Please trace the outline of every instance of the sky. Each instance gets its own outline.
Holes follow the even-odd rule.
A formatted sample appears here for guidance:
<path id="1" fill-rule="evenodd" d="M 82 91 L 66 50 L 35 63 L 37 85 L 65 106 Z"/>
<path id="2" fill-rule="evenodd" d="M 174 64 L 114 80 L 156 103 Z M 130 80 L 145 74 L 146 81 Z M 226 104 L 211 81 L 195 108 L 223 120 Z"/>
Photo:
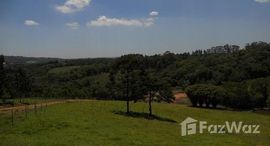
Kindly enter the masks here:
<path id="1" fill-rule="evenodd" d="M 213 46 L 229 44 L 239 45 L 243 47 L 248 43 L 256 41 L 261 41 L 270 42 L 270 0 L 1 0 L 0 5 L 0 54 L 16 56 L 47 57 L 75 58 L 116 57 L 126 54 L 133 53 L 138 53 L 146 55 L 159 54 L 169 51 L 176 53 L 190 52 L 199 49 L 207 49 Z"/>

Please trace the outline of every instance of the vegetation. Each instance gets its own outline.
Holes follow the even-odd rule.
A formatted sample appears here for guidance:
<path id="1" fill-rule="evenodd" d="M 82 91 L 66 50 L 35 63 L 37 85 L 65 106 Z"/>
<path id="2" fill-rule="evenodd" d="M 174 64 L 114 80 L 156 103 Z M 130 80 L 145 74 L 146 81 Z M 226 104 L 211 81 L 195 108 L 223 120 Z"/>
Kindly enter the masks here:
<path id="1" fill-rule="evenodd" d="M 228 96 L 227 97 L 225 102 L 223 104 L 232 108 L 248 109 L 253 108 L 259 108 L 266 107 L 267 105 L 266 101 L 269 100 L 270 96 L 270 79 L 269 77 L 267 78 L 260 78 L 251 80 L 247 80 L 243 82 L 238 83 L 232 82 L 225 83 L 223 86 L 227 89 L 226 91 Z"/>
<path id="2" fill-rule="evenodd" d="M 243 82 L 227 82 L 225 83 L 221 86 L 217 86 L 206 84 L 198 84 L 190 86 L 186 88 L 186 92 L 191 101 L 193 106 L 197 106 L 197 104 L 199 104 L 201 108 L 205 103 L 206 107 L 209 107 L 209 104 L 213 104 L 212 105 L 215 109 L 217 104 L 228 107 L 232 108 L 243 109 L 260 108 L 267 107 L 267 100 L 269 100 L 270 92 L 270 79 L 269 77 L 267 78 L 260 78 L 251 80 L 247 80 Z"/>
<path id="3" fill-rule="evenodd" d="M 0 57 L 0 99 L 3 99 L 3 94 L 4 88 L 5 78 L 4 63 L 4 57 L 2 54 Z"/>
<path id="4" fill-rule="evenodd" d="M 22 98 L 25 98 L 29 96 L 28 93 L 30 92 L 31 88 L 30 81 L 27 76 L 24 70 L 20 68 L 17 72 L 15 76 L 15 84 L 16 92 L 18 95 L 20 99 L 20 102 Z"/>
<path id="5" fill-rule="evenodd" d="M 0 145 L 136 145 L 198 145 L 198 140 L 201 145 L 269 145 L 269 115 L 250 112 L 242 112 L 219 110 L 211 110 L 206 108 L 214 109 L 219 106 L 236 109 L 244 109 L 265 108 L 270 106 L 270 43 L 255 42 L 242 49 L 234 45 L 229 45 L 214 47 L 209 50 L 197 50 L 191 53 L 175 54 L 168 51 L 161 55 L 145 56 L 138 54 L 125 55 L 117 58 L 79 59 L 71 60 L 35 58 L 25 59 L 21 57 L 17 60 L 25 60 L 20 63 L 13 57 L 6 60 L 4 56 L 0 56 L 0 92 L 1 104 L 25 104 L 24 113 L 17 113 L 11 108 L 11 114 L 0 113 Z M 260 124 L 261 132 L 258 137 L 251 134 L 198 134 L 186 137 L 181 137 L 179 123 L 191 115 L 194 119 L 206 121 L 210 124 L 219 124 L 230 119 L 234 121 L 243 121 L 247 124 Z M 116 101 L 108 101 L 88 100 L 84 102 L 52 105 L 47 108 L 37 109 L 37 105 L 32 106 L 36 112 L 32 112 L 27 104 L 39 103 L 46 98 L 52 100 L 58 98 L 78 98 L 110 100 Z M 166 102 L 173 102 L 172 89 L 185 91 L 194 107 L 207 107 L 203 109 L 173 104 L 162 104 Z"/>
<path id="6" fill-rule="evenodd" d="M 174 54 L 168 51 L 161 55 L 145 56 L 138 54 L 125 55 L 118 58 L 79 59 L 72 60 L 56 59 L 40 59 L 33 60 L 33 58 L 27 59 L 19 64 L 14 57 L 8 57 L 4 70 L 0 74 L 6 74 L 7 85 L 2 90 L 3 97 L 8 98 L 13 98 L 17 97 L 16 90 L 12 84 L 16 83 L 16 72 L 18 72 L 18 68 L 23 68 L 31 86 L 27 94 L 31 97 L 62 98 L 81 98 L 104 99 L 125 100 L 127 105 L 127 112 L 129 112 L 129 101 L 148 100 L 150 107 L 152 100 L 161 101 L 170 101 L 171 94 L 169 91 L 172 87 L 184 90 L 187 86 L 206 84 L 208 89 L 202 89 L 207 93 L 200 93 L 203 95 L 208 95 L 207 91 L 212 94 L 204 98 L 209 99 L 220 99 L 220 97 L 214 97 L 213 92 L 218 89 L 226 90 L 226 99 L 217 103 L 212 102 L 212 106 L 218 103 L 227 107 L 244 109 L 259 108 L 266 107 L 269 102 L 270 52 L 270 44 L 263 42 L 254 42 L 241 49 L 237 46 L 233 45 L 229 45 L 214 47 L 209 50 L 198 50 L 191 53 Z M 198 93 L 189 93 L 195 95 Z M 23 58 L 18 59 L 23 61 Z"/>
<path id="7" fill-rule="evenodd" d="M 10 121 L 10 114 L 0 114 L 0 145 L 167 145 L 171 146 L 188 145 L 200 145 L 204 146 L 215 145 L 225 146 L 234 145 L 244 146 L 249 145 L 270 145 L 269 141 L 270 129 L 270 116 L 248 112 L 239 112 L 193 108 L 182 105 L 165 104 L 159 103 L 154 103 L 155 113 L 154 111 L 155 119 L 149 120 L 144 112 L 147 112 L 147 104 L 142 103 L 130 104 L 133 110 L 133 115 L 129 116 L 125 115 L 125 102 L 113 101 L 88 101 L 90 102 L 70 103 L 54 105 L 42 110 L 40 108 L 37 113 L 33 112 L 29 112 L 26 119 L 24 113 L 16 113 L 14 121 L 14 126 L 12 127 Z M 222 124 L 226 121 L 242 121 L 246 124 L 257 124 L 261 125 L 260 129 L 261 133 L 259 135 L 249 134 L 212 134 L 206 133 L 181 137 L 181 126 L 178 124 L 191 115 L 196 120 L 206 121 L 210 124 Z"/>
<path id="8" fill-rule="evenodd" d="M 123 93 L 122 97 L 125 97 L 127 108 L 126 107 L 128 115 L 130 112 L 129 103 L 131 99 L 135 102 L 139 100 L 148 100 L 149 108 L 149 116 L 152 116 L 152 102 L 156 97 L 156 100 L 161 101 L 171 102 L 172 96 L 170 87 L 166 81 L 162 78 L 158 78 L 154 71 L 150 71 L 149 67 L 146 63 L 144 56 L 135 54 L 133 55 L 129 55 L 123 56 L 117 60 L 113 66 L 110 76 L 110 82 L 109 87 L 111 91 L 123 91 L 120 93 Z M 120 96 L 114 93 L 116 92 L 111 92 L 111 96 L 115 97 Z"/>
<path id="9" fill-rule="evenodd" d="M 226 96 L 226 90 L 221 87 L 212 85 L 202 84 L 198 84 L 196 85 L 190 86 L 186 88 L 186 92 L 191 101 L 193 106 L 195 107 L 199 104 L 200 108 L 201 107 L 205 104 L 206 107 L 210 107 L 210 103 L 214 109 L 215 108 L 216 108 L 218 103 L 220 103 L 222 104 L 227 97 Z"/>
<path id="10" fill-rule="evenodd" d="M 45 104 L 47 101 L 47 103 L 50 102 L 59 102 L 62 100 L 56 99 L 52 99 L 36 98 L 25 98 L 21 99 L 9 99 L 3 100 L 5 101 L 0 100 L 0 106 L 3 105 L 7 105 L 11 106 L 15 105 L 13 106 L 20 105 L 27 105 L 25 106 L 30 105 L 42 103 Z"/>

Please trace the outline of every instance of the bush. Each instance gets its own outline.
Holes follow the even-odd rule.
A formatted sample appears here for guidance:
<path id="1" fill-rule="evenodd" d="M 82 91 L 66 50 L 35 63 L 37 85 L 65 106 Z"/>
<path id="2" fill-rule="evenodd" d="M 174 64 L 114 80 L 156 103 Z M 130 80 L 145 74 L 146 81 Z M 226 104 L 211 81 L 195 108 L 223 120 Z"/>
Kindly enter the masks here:
<path id="1" fill-rule="evenodd" d="M 221 87 L 208 84 L 198 84 L 196 85 L 188 86 L 185 90 L 193 106 L 195 107 L 199 105 L 201 108 L 204 104 L 206 107 L 210 107 L 211 104 L 213 108 L 216 108 L 219 103 L 222 104 L 226 95 L 226 90 Z"/>
<path id="2" fill-rule="evenodd" d="M 246 109 L 251 107 L 252 105 L 251 99 L 249 95 L 247 90 L 245 89 L 247 88 L 245 84 L 243 83 L 238 83 L 230 82 L 225 84 L 222 86 L 226 89 L 228 97 L 224 100 L 224 105 L 228 107 L 242 109 Z"/>
<path id="3" fill-rule="evenodd" d="M 223 85 L 223 86 L 226 90 L 228 92 L 228 96 L 225 102 L 224 103 L 227 107 L 243 109 L 262 108 L 267 106 L 267 98 L 269 97 L 270 87 L 270 78 L 258 78 L 260 79 L 256 79 L 243 82 L 239 83 L 233 82 L 228 82 Z"/>
<path id="4" fill-rule="evenodd" d="M 0 105 L 15 105 L 15 101 L 12 99 L 4 99 L 0 100 Z"/>
<path id="5" fill-rule="evenodd" d="M 268 108 L 270 108 L 270 96 L 268 96 L 268 98 L 266 102 Z"/>

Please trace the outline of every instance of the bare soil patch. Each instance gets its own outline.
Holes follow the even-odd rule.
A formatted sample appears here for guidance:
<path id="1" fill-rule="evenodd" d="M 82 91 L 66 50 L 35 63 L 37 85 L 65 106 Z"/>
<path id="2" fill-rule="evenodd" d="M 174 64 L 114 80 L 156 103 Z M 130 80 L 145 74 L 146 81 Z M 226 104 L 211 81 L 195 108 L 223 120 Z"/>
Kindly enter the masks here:
<path id="1" fill-rule="evenodd" d="M 176 93 L 174 95 L 175 98 L 174 103 L 186 103 L 188 99 L 186 93 L 180 92 Z"/>

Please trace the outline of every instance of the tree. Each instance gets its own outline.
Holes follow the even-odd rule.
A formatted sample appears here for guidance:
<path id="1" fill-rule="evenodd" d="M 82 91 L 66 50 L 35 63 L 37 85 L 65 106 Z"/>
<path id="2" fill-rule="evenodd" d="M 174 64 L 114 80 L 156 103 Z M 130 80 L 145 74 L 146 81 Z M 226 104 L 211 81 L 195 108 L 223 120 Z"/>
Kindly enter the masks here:
<path id="1" fill-rule="evenodd" d="M 18 95 L 20 99 L 20 103 L 21 102 L 23 101 L 21 99 L 26 97 L 30 91 L 31 89 L 31 84 L 30 80 L 25 72 L 22 68 L 19 68 L 16 74 L 16 85 L 17 91 L 19 95 Z"/>
<path id="2" fill-rule="evenodd" d="M 169 83 L 164 80 L 165 79 L 160 78 L 156 75 L 148 73 L 145 82 L 145 89 L 148 100 L 149 110 L 149 117 L 153 116 L 152 115 L 152 103 L 155 97 L 158 101 L 172 102 L 173 96 L 170 87 Z"/>
<path id="3" fill-rule="evenodd" d="M 5 81 L 5 77 L 4 62 L 4 57 L 2 54 L 0 57 L 0 99 L 3 99 L 4 85 Z"/>
<path id="4" fill-rule="evenodd" d="M 108 89 L 109 94 L 111 99 L 115 99 L 116 98 L 115 94 L 116 96 L 116 90 L 115 92 L 116 87 L 115 74 L 115 72 L 111 69 L 109 73 L 109 79 L 107 84 L 106 85 L 106 86 Z"/>
<path id="5" fill-rule="evenodd" d="M 268 96 L 268 98 L 266 102 L 266 107 L 270 108 L 270 96 Z"/>
<path id="6" fill-rule="evenodd" d="M 216 86 L 208 84 L 195 84 L 197 85 L 188 86 L 185 90 L 193 106 L 195 107 L 199 104 L 200 107 L 203 107 L 204 104 L 207 108 L 211 104 L 213 108 L 216 108 L 218 104 L 222 104 L 226 97 L 226 93 L 225 89 L 219 86 Z"/>
<path id="7" fill-rule="evenodd" d="M 154 98 L 158 100 L 158 101 L 162 101 L 171 102 L 172 94 L 170 88 L 169 89 L 170 85 L 169 83 L 164 81 L 164 79 L 158 77 L 158 74 L 154 74 L 153 71 L 151 73 L 151 68 L 148 61 L 149 58 L 145 57 L 141 55 L 134 54 L 128 55 L 123 56 L 116 60 L 116 61 L 113 66 L 113 68 L 117 68 L 117 69 L 120 73 L 121 77 L 120 80 L 121 85 L 119 86 L 122 91 L 126 101 L 127 107 L 127 113 L 129 113 L 129 102 L 132 101 L 136 102 L 136 101 L 147 98 L 148 99 L 149 111 L 149 115 L 152 116 L 152 102 Z M 114 80 L 113 75 L 117 75 L 116 71 L 111 73 L 110 81 L 108 86 L 112 86 L 112 84 L 116 84 Z M 168 53 L 165 55 L 169 56 L 173 54 Z M 165 59 L 164 62 L 165 63 L 167 59 Z M 111 90 L 113 89 L 112 87 Z"/>
<path id="8" fill-rule="evenodd" d="M 145 85 L 146 83 L 146 91 L 148 99 L 149 111 L 149 116 L 152 116 L 152 102 L 154 97 L 159 90 L 159 86 L 157 78 L 156 78 L 153 76 L 148 76 Z"/>
<path id="9" fill-rule="evenodd" d="M 128 114 L 130 113 L 129 102 L 132 100 L 134 100 L 135 96 L 131 94 L 134 94 L 135 92 L 134 91 L 136 87 L 137 86 L 134 86 L 132 82 L 135 81 L 134 79 L 134 72 L 142 67 L 143 61 L 143 57 L 142 55 L 134 54 L 129 54 L 131 55 L 126 55 L 121 57 L 117 59 L 113 66 L 113 68 L 117 68 L 117 69 L 120 73 L 122 77 L 121 86 L 124 95 L 126 100 L 126 113 Z"/>

